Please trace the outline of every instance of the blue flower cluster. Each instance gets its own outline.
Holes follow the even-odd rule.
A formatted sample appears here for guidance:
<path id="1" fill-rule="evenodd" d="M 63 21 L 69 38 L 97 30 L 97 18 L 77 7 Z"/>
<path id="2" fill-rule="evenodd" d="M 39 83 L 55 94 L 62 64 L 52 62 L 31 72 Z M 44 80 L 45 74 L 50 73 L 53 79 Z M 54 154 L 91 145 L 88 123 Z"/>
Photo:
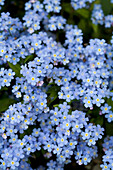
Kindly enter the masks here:
<path id="1" fill-rule="evenodd" d="M 91 19 L 94 24 L 99 24 L 103 25 L 104 21 L 103 17 L 104 19 L 104 14 L 102 9 L 101 4 L 95 4 L 92 12 L 92 18 Z"/>
<path id="2" fill-rule="evenodd" d="M 108 119 L 108 123 L 109 122 L 113 121 L 113 112 L 109 109 L 111 109 L 111 105 L 110 107 L 106 102 L 103 107 L 102 105 L 101 108 L 100 106 L 102 113 L 103 114 L 107 114 L 104 116 Z"/>
<path id="3" fill-rule="evenodd" d="M 105 155 L 104 155 L 102 160 L 103 162 L 104 163 L 99 166 L 103 169 L 101 170 L 107 170 L 105 169 L 110 170 L 112 170 L 113 168 L 113 136 L 109 137 L 106 137 L 104 140 L 103 149 L 105 153 Z"/>
<path id="4" fill-rule="evenodd" d="M 72 6 L 75 10 L 83 8 L 88 6 L 87 3 L 91 3 L 96 0 L 71 0 L 71 4 Z"/>
<path id="5" fill-rule="evenodd" d="M 14 72 L 10 69 L 6 70 L 8 69 L 1 68 L 0 71 L 0 89 L 5 86 L 10 86 L 10 83 L 12 79 L 14 79 L 15 72 Z"/>
<path id="6" fill-rule="evenodd" d="M 71 0 L 71 4 L 74 9 L 77 10 L 83 8 L 87 8 L 90 6 L 88 5 L 92 3 L 96 0 Z M 100 4 L 94 4 L 94 9 L 93 14 L 95 11 L 95 15 L 92 17 L 96 17 L 96 19 L 98 19 L 100 18 L 100 13 L 103 13 L 101 10 L 100 12 L 99 14 L 99 9 L 102 10 L 101 9 Z M 111 3 L 113 3 L 113 0 L 110 0 Z M 96 16 L 96 12 L 98 15 L 99 16 Z M 98 22 L 100 20 L 96 21 Z"/>
<path id="7" fill-rule="evenodd" d="M 24 22 L 24 24 L 22 24 L 28 28 L 28 32 L 31 33 L 32 33 L 36 30 L 40 30 L 40 24 L 42 21 L 46 30 L 55 31 L 58 29 L 62 29 L 65 27 L 63 26 L 66 22 L 66 21 L 62 16 L 58 16 L 54 15 L 49 18 L 47 17 L 48 13 L 52 12 L 56 13 L 56 14 L 60 12 L 61 8 L 60 4 L 60 0 L 54 0 L 56 1 L 48 0 L 49 1 L 45 0 L 44 0 L 42 5 L 39 1 L 30 1 L 25 4 L 25 8 L 26 12 L 23 18 Z"/>
<path id="8" fill-rule="evenodd" d="M 109 15 L 105 16 L 104 15 L 102 8 L 100 4 L 96 4 L 95 3 L 94 8 L 92 12 L 92 16 L 91 19 L 93 23 L 97 25 L 98 24 L 103 25 L 104 23 L 106 28 L 111 28 L 109 27 L 113 26 L 113 15 Z"/>
<path id="9" fill-rule="evenodd" d="M 1 137 L 1 143 L 0 147 L 1 149 L 0 153 L 2 159 L 0 159 L 1 163 L 0 167 L 3 169 L 6 169 L 6 167 L 10 167 L 14 169 L 19 166 L 19 161 L 24 158 L 26 158 L 33 152 L 42 148 L 48 152 L 56 155 L 56 160 L 61 164 L 62 168 L 64 164 L 68 162 L 73 154 L 75 155 L 75 158 L 79 164 L 83 164 L 87 165 L 87 163 L 91 161 L 91 158 L 94 158 L 97 154 L 97 150 L 95 145 L 97 140 L 102 138 L 103 132 L 104 129 L 100 127 L 100 125 L 96 126 L 92 124 L 88 124 L 88 118 L 85 117 L 85 113 L 81 111 L 76 110 L 72 111 L 71 115 L 68 113 L 70 108 L 65 101 L 63 104 L 59 104 L 59 110 L 56 106 L 53 111 L 43 107 L 44 103 L 44 95 L 40 96 L 40 102 L 35 101 L 35 102 L 27 104 L 27 105 L 19 103 L 10 106 L 8 110 L 6 111 L 1 119 L 1 125 L 0 129 Z M 26 135 L 21 139 L 19 139 L 18 132 L 21 134 L 26 130 L 27 130 L 30 125 L 36 125 L 36 119 L 40 127 L 38 128 L 34 128 L 31 135 Z M 74 151 L 77 146 L 77 152 Z"/>
<path id="10" fill-rule="evenodd" d="M 21 42 L 20 44 L 18 37 L 19 39 L 20 33 L 18 32 L 23 30 L 23 26 L 21 22 L 20 22 L 18 18 L 13 19 L 13 18 L 10 17 L 10 13 L 9 12 L 5 13 L 3 13 L 5 12 L 1 13 L 0 24 L 0 45 L 1 43 L 0 48 L 0 65 L 1 65 L 9 61 L 10 62 L 14 64 L 15 65 L 20 59 L 20 57 L 24 57 L 23 56 L 20 51 L 20 50 L 22 47 Z"/>
<path id="11" fill-rule="evenodd" d="M 29 157 L 32 157 L 34 152 L 44 151 L 44 157 L 50 158 L 45 169 L 50 170 L 63 170 L 65 165 L 71 162 L 71 158 L 74 157 L 76 162 L 80 165 L 87 165 L 93 158 L 97 157 L 98 150 L 96 143 L 104 134 L 104 128 L 98 124 L 90 123 L 90 117 L 83 111 L 77 107 L 74 108 L 77 102 L 84 108 L 92 110 L 95 107 L 99 107 L 109 122 L 113 121 L 113 113 L 110 111 L 111 107 L 106 103 L 106 99 L 109 98 L 113 101 L 113 94 L 112 90 L 113 74 L 112 75 L 113 67 L 113 36 L 110 44 L 107 44 L 105 40 L 96 38 L 90 40 L 88 45 L 84 47 L 83 40 L 83 32 L 75 25 L 66 24 L 66 19 L 59 15 L 61 9 L 60 0 L 44 0 L 42 4 L 39 0 L 29 0 L 25 5 L 25 14 L 22 22 L 17 18 L 13 19 L 8 12 L 6 13 L 1 13 L 0 24 L 0 66 L 5 65 L 6 68 L 12 64 L 14 69 L 18 61 L 21 66 L 20 77 L 16 77 L 14 72 L 10 68 L 7 70 L 2 67 L 0 70 L 0 88 L 10 85 L 11 80 L 15 78 L 15 83 L 12 87 L 12 92 L 15 96 L 17 103 L 9 106 L 9 108 L 4 112 L 0 118 L 0 168 L 4 170 L 8 168 L 16 170 L 32 169 L 28 163 Z M 113 138 L 110 136 L 110 143 L 103 158 L 104 164 L 100 166 L 104 169 L 111 168 L 112 155 L 112 144 Z M 101 22 L 104 16 L 100 5 L 96 5 L 93 14 L 94 22 L 102 24 Z M 72 6 L 76 9 L 85 7 L 88 2 L 92 4 L 93 0 L 72 0 Z M 65 42 L 61 44 L 62 43 L 56 41 L 56 32 L 60 29 L 65 31 Z M 44 168 L 40 165 L 38 169 Z M 108 156 L 111 157 L 108 162 Z M 51 15 L 53 11 L 55 14 Z M 105 144 L 102 145 L 106 148 Z M 111 165 L 105 165 L 109 163 Z"/>
<path id="12" fill-rule="evenodd" d="M 59 13 L 61 9 L 60 2 L 61 4 L 61 0 L 53 0 L 55 1 L 51 0 L 44 0 L 43 5 L 44 3 L 45 9 L 48 13 L 50 12 Z"/>
<path id="13" fill-rule="evenodd" d="M 59 13 L 61 9 L 60 2 L 60 0 L 53 0 L 55 1 L 51 0 L 44 0 L 42 5 L 39 1 L 33 0 L 30 1 L 25 4 L 25 9 L 26 11 L 30 9 L 33 9 L 34 12 L 38 11 L 41 12 L 44 7 L 45 11 L 47 11 L 47 13 L 54 12 L 55 13 Z"/>

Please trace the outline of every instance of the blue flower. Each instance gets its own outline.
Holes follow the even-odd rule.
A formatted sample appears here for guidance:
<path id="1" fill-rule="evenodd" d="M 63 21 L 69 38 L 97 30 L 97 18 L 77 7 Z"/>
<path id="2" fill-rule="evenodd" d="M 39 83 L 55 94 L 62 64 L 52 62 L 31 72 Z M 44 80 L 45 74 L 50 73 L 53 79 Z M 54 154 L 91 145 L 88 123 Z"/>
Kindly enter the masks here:
<path id="1" fill-rule="evenodd" d="M 19 166 L 19 163 L 16 157 L 12 158 L 14 159 L 10 159 L 10 164 L 9 164 L 12 169 L 14 169 Z"/>
<path id="2" fill-rule="evenodd" d="M 106 102 L 103 107 L 102 105 L 101 107 L 100 107 L 102 111 L 103 114 L 109 113 L 109 112 L 111 108 L 111 106 L 109 106 Z"/>
<path id="3" fill-rule="evenodd" d="M 86 131 L 81 133 L 81 135 L 83 139 L 83 140 L 88 139 L 90 138 L 91 132 L 89 132 L 86 128 Z"/>
<path id="4" fill-rule="evenodd" d="M 108 122 L 109 122 L 113 121 L 113 112 L 112 111 L 108 111 L 110 112 L 104 116 L 107 118 Z"/>
<path id="5" fill-rule="evenodd" d="M 0 160 L 1 164 L 0 165 L 1 169 L 2 167 L 3 169 L 4 170 L 7 168 L 7 164 L 6 161 L 5 161 L 1 159 Z"/>

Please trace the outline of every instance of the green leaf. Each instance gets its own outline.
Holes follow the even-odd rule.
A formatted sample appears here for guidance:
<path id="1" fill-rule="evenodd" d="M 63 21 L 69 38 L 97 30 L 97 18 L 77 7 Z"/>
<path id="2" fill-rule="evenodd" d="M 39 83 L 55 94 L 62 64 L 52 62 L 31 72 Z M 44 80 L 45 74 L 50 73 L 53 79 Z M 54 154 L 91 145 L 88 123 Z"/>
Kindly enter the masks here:
<path id="1" fill-rule="evenodd" d="M 46 151 L 43 149 L 41 149 L 42 154 L 44 155 L 47 151 Z"/>
<path id="2" fill-rule="evenodd" d="M 31 164 L 30 158 L 29 160 L 28 158 L 27 163 Z"/>
<path id="3" fill-rule="evenodd" d="M 0 92 L 3 91 L 7 91 L 9 89 L 6 87 L 2 87 L 0 90 Z"/>
<path id="4" fill-rule="evenodd" d="M 98 25 L 96 25 L 92 23 L 92 27 L 95 33 L 98 33 Z"/>
<path id="5" fill-rule="evenodd" d="M 48 104 L 49 107 L 50 105 L 57 97 L 57 96 L 56 94 L 53 98 L 52 100 L 51 98 L 51 100 Z"/>
<path id="6" fill-rule="evenodd" d="M 49 94 L 49 101 L 48 105 L 50 105 L 57 97 L 58 92 L 59 88 L 56 86 L 51 86 L 46 93 Z"/>
<path id="7" fill-rule="evenodd" d="M 101 116 L 97 117 L 97 119 L 95 121 L 96 124 L 98 124 L 102 126 L 104 121 L 102 116 Z"/>
<path id="8" fill-rule="evenodd" d="M 113 136 L 113 124 L 111 123 L 106 122 L 106 127 L 105 131 L 106 129 L 106 134 L 110 136 Z"/>
<path id="9" fill-rule="evenodd" d="M 111 106 L 111 110 L 113 111 L 113 102 L 111 98 L 109 98 L 106 100 L 108 105 Z"/>
<path id="10" fill-rule="evenodd" d="M 76 10 L 76 13 L 85 18 L 89 18 L 90 14 L 90 11 L 86 9 L 80 9 Z"/>
<path id="11" fill-rule="evenodd" d="M 95 123 L 95 118 L 91 118 L 90 121 L 90 123 Z"/>
<path id="12" fill-rule="evenodd" d="M 111 0 L 101 0 L 102 9 L 105 15 L 107 15 L 111 12 L 112 8 L 110 1 Z"/>
<path id="13" fill-rule="evenodd" d="M 86 114 L 88 115 L 92 114 L 92 110 L 89 109 Z"/>
<path id="14" fill-rule="evenodd" d="M 72 9 L 72 7 L 70 3 L 63 3 L 62 5 L 63 11 L 68 12 L 66 13 L 70 13 L 70 9 Z"/>
<path id="15" fill-rule="evenodd" d="M 22 139 L 23 139 L 23 138 L 25 135 L 25 133 L 21 133 L 23 134 L 20 134 L 19 138 Z"/>
<path id="16" fill-rule="evenodd" d="M 0 100 L 0 112 L 4 112 L 7 108 L 8 110 L 9 105 L 13 104 L 14 102 L 15 104 L 15 100 L 10 98 L 4 98 Z"/>
<path id="17" fill-rule="evenodd" d="M 96 25 L 92 23 L 90 24 L 93 30 L 92 35 L 94 37 L 99 37 L 100 35 L 100 30 L 98 24 Z"/>
<path id="18" fill-rule="evenodd" d="M 20 72 L 21 68 L 19 64 L 13 65 L 12 63 L 8 62 L 9 67 L 15 72 L 16 76 L 21 77 L 23 76 L 20 74 Z"/>
<path id="19" fill-rule="evenodd" d="M 47 93 L 47 94 L 52 92 L 54 90 L 54 86 L 53 86 L 49 87 L 49 88 L 46 93 Z"/>
<path id="20" fill-rule="evenodd" d="M 53 105 L 53 107 L 58 107 L 59 105 L 60 104 L 57 104 Z"/>
<path id="21" fill-rule="evenodd" d="M 24 63 L 25 63 L 32 60 L 33 59 L 33 55 L 30 55 L 26 57 L 24 61 Z"/>
<path id="22" fill-rule="evenodd" d="M 53 82 L 50 83 L 46 86 L 55 85 L 55 83 Z"/>
<path id="23" fill-rule="evenodd" d="M 59 91 L 59 87 L 57 85 L 56 87 L 54 83 L 54 85 L 50 87 L 49 88 L 46 93 L 52 93 L 50 94 L 54 93 L 57 93 Z M 52 82 L 52 84 L 53 84 L 53 83 Z"/>
<path id="24" fill-rule="evenodd" d="M 85 19 L 81 19 L 78 25 L 79 30 L 80 29 L 82 29 L 83 33 L 84 31 L 85 33 L 87 26 Z"/>

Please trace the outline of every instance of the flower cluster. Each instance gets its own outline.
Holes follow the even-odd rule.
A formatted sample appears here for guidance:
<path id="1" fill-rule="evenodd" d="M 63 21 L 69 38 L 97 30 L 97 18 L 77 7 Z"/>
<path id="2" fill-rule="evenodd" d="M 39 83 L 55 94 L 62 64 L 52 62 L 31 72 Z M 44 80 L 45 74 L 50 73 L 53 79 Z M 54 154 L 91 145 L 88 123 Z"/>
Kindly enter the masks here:
<path id="1" fill-rule="evenodd" d="M 72 6 L 75 10 L 89 6 L 86 4 L 91 3 L 96 0 L 71 0 L 71 4 Z"/>
<path id="2" fill-rule="evenodd" d="M 93 158 L 97 157 L 98 150 L 96 143 L 104 134 L 104 128 L 97 123 L 90 123 L 90 117 L 87 112 L 93 110 L 93 108 L 100 108 L 102 113 L 107 118 L 109 122 L 113 121 L 113 112 L 110 110 L 111 108 L 106 101 L 109 99 L 113 101 L 112 83 L 113 81 L 113 36 L 110 45 L 103 39 L 90 39 L 89 44 L 84 47 L 82 30 L 77 27 L 79 26 L 66 24 L 66 20 L 63 16 L 59 15 L 61 9 L 60 0 L 45 0 L 42 2 L 34 0 L 29 0 L 25 5 L 25 14 L 22 22 L 17 18 L 13 19 L 8 12 L 6 13 L 1 13 L 0 24 L 0 66 L 5 66 L 0 69 L 0 88 L 10 85 L 11 80 L 15 78 L 15 82 L 11 84 L 12 93 L 14 98 L 15 98 L 16 104 L 10 105 L 8 109 L 4 112 L 0 118 L 0 168 L 4 170 L 8 169 L 20 170 L 24 169 L 33 170 L 28 163 L 29 158 L 34 156 L 38 152 L 44 152 L 44 157 L 49 158 L 46 168 L 48 170 L 63 170 L 65 165 L 71 162 L 71 158 L 74 158 L 76 163 L 87 165 Z M 102 170 L 111 168 L 112 156 L 112 145 L 113 137 L 110 137 L 109 143 L 107 138 L 105 142 L 108 142 L 108 146 L 104 143 L 102 147 L 106 148 L 105 155 L 103 158 L 104 164 L 100 166 L 104 169 Z M 95 5 L 93 13 L 93 22 L 102 24 L 104 23 L 103 19 L 104 15 L 100 5 Z M 76 9 L 84 7 L 88 4 L 93 2 L 95 0 L 72 0 L 71 2 L 72 6 Z M 57 37 L 54 33 L 62 29 L 65 33 L 64 37 L 65 39 L 64 43 L 57 42 Z M 46 169 L 39 165 L 38 169 Z M 55 14 L 51 15 L 53 11 Z"/>
<path id="3" fill-rule="evenodd" d="M 21 59 L 19 58 L 25 56 L 23 55 L 22 55 L 20 50 L 22 47 L 21 42 L 20 44 L 18 37 L 19 39 L 20 33 L 18 32 L 23 30 L 23 27 L 21 22 L 20 22 L 18 18 L 13 19 L 13 18 L 10 17 L 10 13 L 9 12 L 5 13 L 3 13 L 5 12 L 1 13 L 0 24 L 0 32 L 1 30 L 0 37 L 0 57 L 1 55 L 0 60 L 0 65 L 4 64 L 5 63 L 10 62 L 14 64 L 14 65 Z"/>
<path id="4" fill-rule="evenodd" d="M 108 169 L 108 170 L 113 169 L 113 136 L 109 137 L 106 137 L 104 140 L 103 149 L 105 153 L 105 155 L 104 155 L 102 160 L 103 162 L 103 164 L 101 164 L 101 167 L 103 170 Z"/>
<path id="5" fill-rule="evenodd" d="M 90 4 L 96 0 L 71 0 L 71 4 L 72 6 L 75 10 L 83 8 L 88 8 L 89 7 L 89 3 Z M 111 3 L 113 3 L 113 0 L 110 0 Z M 96 6 L 95 8 L 96 11 Z M 99 5 L 95 5 L 97 6 Z M 98 10 L 98 12 L 99 12 L 99 11 Z M 98 15 L 99 17 L 99 14 Z M 96 18 L 96 15 L 95 16 Z"/>
<path id="6" fill-rule="evenodd" d="M 10 86 L 10 83 L 13 78 L 14 78 L 15 72 L 14 72 L 10 69 L 6 70 L 8 69 L 1 68 L 0 71 L 0 89 L 5 86 Z"/>
<path id="7" fill-rule="evenodd" d="M 113 121 L 113 112 L 109 109 L 111 109 L 111 105 L 110 107 L 106 102 L 103 107 L 102 105 L 101 108 L 102 114 L 107 114 L 104 116 L 108 119 L 108 123 L 109 122 Z"/>
<path id="8" fill-rule="evenodd" d="M 111 28 L 109 27 L 113 26 L 113 15 L 109 15 L 105 16 L 101 6 L 100 4 L 96 4 L 95 3 L 94 8 L 92 12 L 92 16 L 91 19 L 93 23 L 97 25 L 98 24 L 103 25 L 104 23 L 106 28 Z"/>
<path id="9" fill-rule="evenodd" d="M 56 106 L 53 111 L 51 110 L 40 108 L 40 105 L 37 105 L 37 102 L 33 102 L 31 107 L 31 103 L 27 105 L 19 103 L 9 107 L 9 109 L 5 112 L 3 117 L 1 119 L 1 123 L 0 132 L 2 136 L 1 141 L 1 155 L 2 159 L 0 159 L 2 163 L 0 168 L 6 169 L 6 167 L 10 167 L 14 169 L 19 166 L 19 161 L 25 157 L 26 158 L 33 152 L 42 148 L 48 152 L 55 154 L 57 158 L 56 158 L 59 163 L 63 166 L 63 164 L 68 162 L 72 155 L 75 154 L 75 159 L 85 165 L 93 158 L 98 154 L 95 148 L 95 144 L 97 140 L 102 138 L 103 132 L 103 128 L 101 128 L 100 125 L 96 126 L 92 124 L 88 124 L 88 118 L 85 117 L 85 113 L 81 111 L 76 110 L 72 112 L 70 116 L 68 113 L 70 108 L 68 104 L 65 102 L 59 105 L 59 110 Z M 33 125 L 36 126 L 36 119 L 40 127 L 38 128 L 34 128 L 31 135 L 26 135 L 21 139 L 19 139 L 18 132 L 20 133 L 20 137 L 23 132 L 28 129 L 28 127 Z M 42 107 L 44 103 L 44 99 L 42 99 L 41 103 Z M 77 145 L 77 151 L 74 153 L 76 147 Z M 41 111 L 45 109 L 45 111 Z M 85 127 L 85 132 L 84 130 Z"/>

